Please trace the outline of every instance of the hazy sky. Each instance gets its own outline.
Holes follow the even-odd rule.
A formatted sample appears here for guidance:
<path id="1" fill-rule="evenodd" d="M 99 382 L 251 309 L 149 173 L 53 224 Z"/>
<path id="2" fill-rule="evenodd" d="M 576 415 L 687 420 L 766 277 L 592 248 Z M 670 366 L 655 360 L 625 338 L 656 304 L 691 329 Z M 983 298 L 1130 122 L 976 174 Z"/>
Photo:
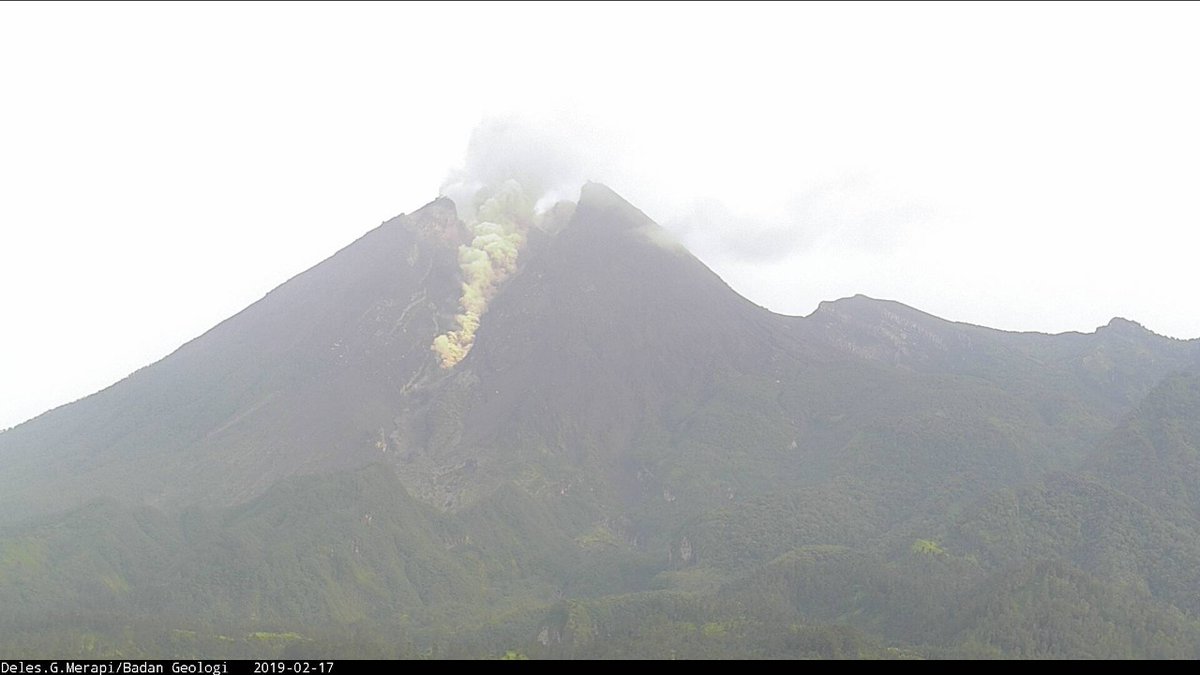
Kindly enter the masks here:
<path id="1" fill-rule="evenodd" d="M 90 393 L 165 355 L 394 214 L 414 210 L 434 197 L 451 170 L 462 165 L 472 130 L 480 128 L 475 154 L 509 150 L 570 180 L 604 180 L 677 233 L 694 252 L 747 297 L 778 312 L 807 315 L 819 301 L 860 293 L 898 300 L 944 317 L 1016 330 L 1089 331 L 1119 314 L 1176 337 L 1200 336 L 1197 284 L 1200 166 L 1200 10 L 1194 5 L 762 5 L 359 5 L 343 4 L 0 5 L 0 428 Z"/>

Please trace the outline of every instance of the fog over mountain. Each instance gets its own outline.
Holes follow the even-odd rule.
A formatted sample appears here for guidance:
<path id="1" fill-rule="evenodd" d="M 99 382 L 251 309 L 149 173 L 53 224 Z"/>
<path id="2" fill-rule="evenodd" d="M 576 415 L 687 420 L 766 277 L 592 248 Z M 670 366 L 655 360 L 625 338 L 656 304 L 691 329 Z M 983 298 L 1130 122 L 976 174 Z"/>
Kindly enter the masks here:
<path id="1" fill-rule="evenodd" d="M 0 638 L 0 660 L 254 659 L 291 665 L 305 659 L 1200 659 L 1200 323 L 1193 268 L 1200 241 L 1200 88 L 1194 87 L 1200 7 L 1183 3 L 952 4 L 948 3 L 108 3 L 0 3 Z"/>
<path id="2" fill-rule="evenodd" d="M 7 105 L 0 107 L 0 311 L 0 429 L 87 395 L 174 350 L 383 220 L 427 201 L 463 178 L 506 181 L 506 164 L 550 178 L 551 199 L 571 199 L 587 179 L 608 184 L 661 224 L 742 295 L 778 313 L 808 315 L 823 301 L 858 294 L 895 299 L 947 318 L 1010 330 L 1089 331 L 1121 315 L 1175 338 L 1200 337 L 1200 316 L 1190 292 L 1200 209 L 1190 190 L 1200 179 L 1199 91 L 1188 86 L 1200 48 L 1192 33 L 1200 11 L 1192 5 L 988 6 L 790 4 L 707 3 L 693 7 L 505 4 L 460 9 L 449 5 L 296 3 L 283 14 L 275 6 L 72 5 L 69 11 L 39 3 L 0 4 L 0 60 Z"/>
<path id="3" fill-rule="evenodd" d="M 18 656 L 490 657 L 512 652 L 533 657 L 1195 657 L 1200 655 L 1200 507 L 1190 486 L 1200 467 L 1200 342 L 1169 339 L 1121 317 L 1090 333 L 1015 333 L 948 321 L 893 301 L 856 296 L 825 302 L 805 318 L 772 313 L 739 295 L 674 237 L 610 187 L 589 181 L 575 194 L 516 171 L 501 179 L 468 170 L 447 184 L 447 196 L 388 221 L 164 359 L 95 394 L 0 434 L 0 650 Z"/>

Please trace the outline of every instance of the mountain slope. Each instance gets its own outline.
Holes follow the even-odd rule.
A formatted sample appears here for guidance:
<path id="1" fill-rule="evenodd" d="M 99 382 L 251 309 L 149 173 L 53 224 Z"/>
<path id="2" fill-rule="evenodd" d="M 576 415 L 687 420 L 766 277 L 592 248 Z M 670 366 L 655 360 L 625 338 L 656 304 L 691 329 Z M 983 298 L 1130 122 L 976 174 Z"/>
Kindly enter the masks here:
<path id="1" fill-rule="evenodd" d="M 523 233 L 524 249 L 492 290 L 466 358 L 444 369 L 431 348 L 434 338 L 456 328 L 468 274 L 460 247 L 473 235 L 445 198 L 387 223 L 158 363 L 97 394 L 0 434 L 0 608 L 0 622 L 24 636 L 58 616 L 155 617 L 189 631 L 195 620 L 255 631 L 368 635 L 404 633 L 406 654 L 476 655 L 518 644 L 543 655 L 611 655 L 624 638 L 648 655 L 668 643 L 690 654 L 744 653 L 889 656 L 861 630 L 930 654 L 1064 655 L 1084 649 L 1060 613 L 1078 606 L 1087 626 L 1150 631 L 1142 639 L 1095 654 L 1186 655 L 1195 634 L 1197 547 L 1195 377 L 1200 341 L 1172 341 L 1122 319 L 1089 334 L 1011 333 L 946 321 L 894 302 L 858 296 L 824 304 L 808 318 L 776 315 L 742 298 L 641 212 L 603 185 L 587 184 L 565 226 Z M 1022 630 L 1023 611 L 1046 614 L 1054 644 L 1032 644 Z M 627 621 L 662 641 L 611 634 Z M 1033 598 L 1043 586 L 1059 593 L 1047 605 Z M 852 623 L 849 633 L 809 623 Z"/>
<path id="2" fill-rule="evenodd" d="M 200 502 L 226 503 L 259 494 L 282 476 L 356 466 L 379 459 L 386 446 L 382 432 L 390 424 L 405 391 L 430 370 L 428 345 L 457 305 L 458 284 L 453 245 L 462 238 L 451 202 L 440 199 L 414 214 L 389 220 L 328 260 L 284 284 L 253 305 L 167 357 L 95 395 L 47 413 L 0 436 L 0 521 L 20 514 L 68 508 L 95 496 L 113 496 L 130 502 L 169 505 Z"/>
<path id="3" fill-rule="evenodd" d="M 605 498 L 620 501 L 637 474 L 648 469 L 629 453 L 667 425 L 680 426 L 693 407 L 718 394 L 730 381 L 777 380 L 803 350 L 778 318 L 740 297 L 646 217 L 601 185 L 586 185 L 571 224 L 532 259 L 493 301 L 478 334 L 477 345 L 452 376 L 429 393 L 431 401 L 392 437 L 414 459 L 427 461 L 445 470 L 460 465 L 476 466 L 476 475 L 516 477 L 535 464 L 557 490 L 616 490 Z M 581 471 L 606 477 L 591 484 L 567 487 Z M 451 487 L 445 498 L 456 504 L 460 498 Z"/>
<path id="4" fill-rule="evenodd" d="M 1166 378 L 1099 447 L 1078 475 L 1054 475 L 1021 490 L 994 494 L 966 513 L 949 539 L 956 548 L 998 568 L 1042 559 L 1065 560 L 1102 579 L 1142 588 L 1161 601 L 1200 615 L 1200 519 L 1196 518 L 1195 485 L 1200 469 L 1196 462 L 1196 449 L 1200 447 L 1200 431 L 1195 422 L 1200 415 L 1200 379 L 1195 375 L 1177 375 Z"/>
<path id="5" fill-rule="evenodd" d="M 526 490 L 598 492 L 600 502 L 620 509 L 688 491 L 701 498 L 761 492 L 784 481 L 814 482 L 913 452 L 939 476 L 947 452 L 991 447 L 971 475 L 1022 481 L 1047 469 L 1072 467 L 1159 378 L 1197 359 L 1197 343 L 1166 340 L 1127 322 L 1116 322 L 1092 335 L 1013 334 L 939 320 L 901 305 L 859 297 L 825 304 L 809 318 L 777 316 L 741 298 L 648 218 L 603 185 L 588 184 L 569 225 L 555 236 L 532 237 L 518 272 L 492 301 L 468 359 L 452 370 L 440 370 L 428 351 L 433 337 L 452 326 L 461 284 L 455 250 L 468 236 L 448 199 L 392 220 L 165 359 L 100 393 L 0 434 L 0 520 L 72 506 L 101 495 L 172 508 L 193 503 L 229 504 L 251 498 L 285 475 L 351 468 L 376 460 L 396 462 L 411 492 L 442 507 L 469 504 L 503 481 L 523 477 Z M 926 449 L 930 436 L 946 436 L 944 449 Z"/>

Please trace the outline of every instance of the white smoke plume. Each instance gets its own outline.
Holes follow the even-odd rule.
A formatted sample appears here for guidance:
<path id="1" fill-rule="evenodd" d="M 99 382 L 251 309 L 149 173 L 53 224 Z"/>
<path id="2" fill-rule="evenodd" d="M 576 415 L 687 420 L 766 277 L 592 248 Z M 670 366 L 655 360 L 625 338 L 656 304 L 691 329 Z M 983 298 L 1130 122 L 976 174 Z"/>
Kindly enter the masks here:
<path id="1" fill-rule="evenodd" d="M 900 248 L 914 230 L 924 226 L 932 215 L 864 176 L 841 173 L 826 178 L 805 170 L 802 156 L 787 156 L 770 165 L 789 169 L 764 173 L 765 168 L 719 158 L 739 155 L 721 150 L 720 138 L 704 135 L 639 138 L 616 128 L 603 128 L 580 117 L 536 118 L 526 115 L 487 118 L 473 131 L 462 166 L 449 174 L 440 191 L 452 200 L 474 239 L 458 252 L 464 282 L 457 328 L 437 337 L 433 345 L 443 367 L 451 368 L 467 355 L 490 300 L 518 267 L 528 228 L 564 223 L 565 200 L 576 200 L 581 186 L 590 179 L 606 183 L 663 225 L 676 240 L 654 242 L 671 249 L 682 246 L 718 270 L 738 290 L 770 302 L 775 310 L 809 310 L 797 302 L 797 293 L 763 277 L 757 271 L 764 265 L 791 265 L 790 269 L 813 267 L 813 260 L 841 258 L 866 259 L 889 255 Z M 862 279 L 876 267 L 865 263 L 861 269 L 848 264 L 823 273 L 823 277 L 839 282 L 818 286 L 819 279 L 804 277 L 811 302 L 870 289 Z M 680 164 L 679 157 L 691 158 L 690 163 Z"/>
<path id="2" fill-rule="evenodd" d="M 517 270 L 519 257 L 531 226 L 552 230 L 559 226 L 570 211 L 569 199 L 574 197 L 585 180 L 583 155 L 573 151 L 575 144 L 552 138 L 553 131 L 509 118 L 491 120 L 482 124 L 472 135 L 463 167 L 451 173 L 440 192 L 454 201 L 460 217 L 473 235 L 471 242 L 459 247 L 458 259 L 463 279 L 458 327 L 435 338 L 431 348 L 437 353 L 442 367 L 451 368 L 463 359 L 473 346 L 476 332 L 489 303 L 502 283 Z"/>
<path id="3" fill-rule="evenodd" d="M 450 368 L 463 359 L 471 348 L 483 314 L 500 284 L 517 269 L 518 256 L 524 245 L 527 231 L 534 224 L 534 203 L 517 180 L 509 179 L 490 192 L 466 222 L 473 235 L 472 242 L 459 247 L 458 260 L 463 277 L 460 311 L 456 318 L 459 328 L 436 337 L 431 348 L 439 355 L 442 367 Z"/>
<path id="4" fill-rule="evenodd" d="M 606 180 L 608 173 L 610 144 L 601 132 L 591 129 L 582 121 L 561 119 L 537 120 L 527 117 L 507 116 L 486 119 L 473 131 L 462 167 L 451 172 L 443 184 L 441 193 L 455 201 L 461 220 L 470 223 L 488 192 L 509 180 L 515 180 L 534 201 L 534 211 L 543 213 L 559 201 L 575 199 L 582 184 L 589 180 Z"/>

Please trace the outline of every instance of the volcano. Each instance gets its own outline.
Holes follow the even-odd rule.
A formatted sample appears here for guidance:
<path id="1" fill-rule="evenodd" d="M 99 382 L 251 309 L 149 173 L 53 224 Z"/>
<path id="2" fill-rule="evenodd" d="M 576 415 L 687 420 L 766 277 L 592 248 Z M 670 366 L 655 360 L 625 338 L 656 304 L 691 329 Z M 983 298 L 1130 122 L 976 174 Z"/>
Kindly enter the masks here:
<path id="1" fill-rule="evenodd" d="M 0 649 L 6 654 L 264 655 L 486 656 L 514 649 L 535 656 L 1200 656 L 1200 513 L 1196 506 L 1200 341 L 1170 340 L 1122 318 L 1090 333 L 1013 333 L 944 320 L 895 302 L 858 296 L 824 303 L 807 318 L 775 314 L 740 296 L 649 217 L 604 185 L 589 182 L 550 226 L 540 222 L 501 232 L 520 251 L 478 292 L 464 249 L 486 250 L 477 224 L 446 197 L 390 220 L 172 354 L 104 390 L 0 434 Z M 478 320 L 465 354 L 450 363 L 435 350 L 437 338 Z M 467 320 L 470 293 L 484 310 Z"/>

